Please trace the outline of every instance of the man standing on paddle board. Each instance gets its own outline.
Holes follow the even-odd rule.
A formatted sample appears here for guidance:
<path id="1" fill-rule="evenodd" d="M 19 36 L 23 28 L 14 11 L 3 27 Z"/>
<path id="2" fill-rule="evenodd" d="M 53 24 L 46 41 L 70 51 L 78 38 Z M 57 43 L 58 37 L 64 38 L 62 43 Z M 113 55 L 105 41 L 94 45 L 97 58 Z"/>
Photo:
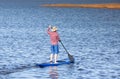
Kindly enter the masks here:
<path id="1" fill-rule="evenodd" d="M 49 26 L 47 30 L 48 35 L 49 33 L 51 44 L 51 48 L 50 61 L 51 62 L 52 62 L 54 57 L 54 63 L 57 63 L 57 61 L 59 50 L 58 42 L 60 41 L 59 34 L 57 32 L 57 27 L 53 26 L 54 27 Z"/>

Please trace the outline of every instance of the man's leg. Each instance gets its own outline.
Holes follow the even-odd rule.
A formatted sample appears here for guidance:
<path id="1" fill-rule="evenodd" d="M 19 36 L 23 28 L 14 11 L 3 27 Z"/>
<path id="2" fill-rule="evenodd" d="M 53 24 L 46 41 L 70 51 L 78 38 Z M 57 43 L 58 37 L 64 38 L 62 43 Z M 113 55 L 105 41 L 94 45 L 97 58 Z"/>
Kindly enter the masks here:
<path id="1" fill-rule="evenodd" d="M 58 44 L 57 46 L 56 44 L 54 48 L 55 48 L 54 60 L 55 63 L 57 63 L 58 56 L 59 50 Z"/>
<path id="2" fill-rule="evenodd" d="M 50 62 L 54 61 L 53 60 L 53 54 L 50 54 Z"/>
<path id="3" fill-rule="evenodd" d="M 57 63 L 58 55 L 59 54 L 55 54 L 54 57 L 54 62 Z"/>
<path id="4" fill-rule="evenodd" d="M 54 54 L 54 45 L 51 45 L 51 51 L 50 58 L 50 62 L 54 61 L 53 60 Z"/>

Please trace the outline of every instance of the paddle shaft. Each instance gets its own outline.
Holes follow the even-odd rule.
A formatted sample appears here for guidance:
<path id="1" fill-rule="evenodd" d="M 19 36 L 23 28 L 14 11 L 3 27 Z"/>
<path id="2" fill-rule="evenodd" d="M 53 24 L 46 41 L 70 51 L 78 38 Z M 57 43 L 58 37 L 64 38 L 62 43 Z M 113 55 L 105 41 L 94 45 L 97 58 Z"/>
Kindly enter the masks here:
<path id="1" fill-rule="evenodd" d="M 67 53 L 68 55 L 69 53 L 63 44 L 61 40 L 60 42 Z"/>

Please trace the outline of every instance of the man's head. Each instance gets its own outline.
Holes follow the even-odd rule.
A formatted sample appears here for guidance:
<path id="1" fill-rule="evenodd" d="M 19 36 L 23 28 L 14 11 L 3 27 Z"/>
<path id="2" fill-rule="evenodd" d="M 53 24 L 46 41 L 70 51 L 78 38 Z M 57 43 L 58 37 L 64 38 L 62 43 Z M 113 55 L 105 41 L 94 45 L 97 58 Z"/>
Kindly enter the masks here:
<path id="1" fill-rule="evenodd" d="M 51 27 L 51 31 L 55 32 L 56 30 L 57 32 L 57 28 L 58 27 L 55 26 Z"/>

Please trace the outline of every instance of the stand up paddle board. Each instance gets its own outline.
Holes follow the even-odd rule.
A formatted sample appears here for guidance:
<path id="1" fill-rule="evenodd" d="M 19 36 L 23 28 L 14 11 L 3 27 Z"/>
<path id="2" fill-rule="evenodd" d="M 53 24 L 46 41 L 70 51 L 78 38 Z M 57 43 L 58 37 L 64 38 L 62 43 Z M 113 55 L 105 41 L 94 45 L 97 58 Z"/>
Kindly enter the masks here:
<path id="1" fill-rule="evenodd" d="M 48 62 L 39 64 L 36 64 L 36 66 L 43 67 L 53 66 L 57 66 L 67 64 L 71 64 L 72 62 L 71 63 L 69 59 L 65 59 L 63 60 L 58 60 L 57 63 L 52 62 Z"/>

